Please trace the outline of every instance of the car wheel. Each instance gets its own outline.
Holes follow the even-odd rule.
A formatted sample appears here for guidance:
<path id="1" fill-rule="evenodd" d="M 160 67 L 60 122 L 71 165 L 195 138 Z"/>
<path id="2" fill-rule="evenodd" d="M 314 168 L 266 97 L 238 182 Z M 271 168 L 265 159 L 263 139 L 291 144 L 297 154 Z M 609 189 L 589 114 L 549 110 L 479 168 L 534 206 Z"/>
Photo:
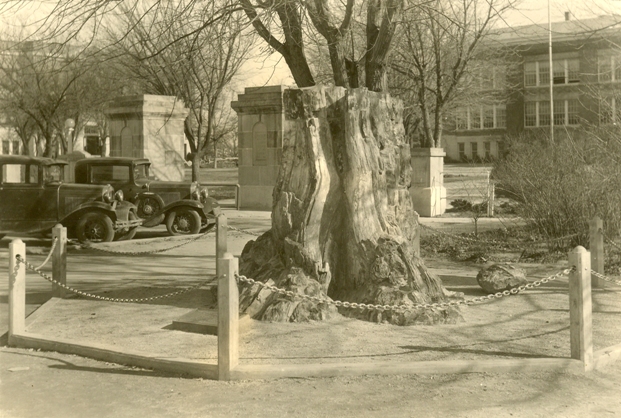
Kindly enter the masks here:
<path id="1" fill-rule="evenodd" d="M 178 209 L 178 210 L 170 212 L 166 219 L 166 225 L 168 232 L 172 235 L 181 235 L 198 234 L 201 227 L 201 218 L 197 211 L 190 209 Z"/>
<path id="2" fill-rule="evenodd" d="M 80 242 L 109 242 L 113 240 L 115 234 L 112 220 L 106 214 L 99 212 L 89 212 L 80 217 L 76 225 L 76 233 L 77 237 Z"/>
<path id="3" fill-rule="evenodd" d="M 115 233 L 114 240 L 115 241 L 131 240 L 136 234 L 138 227 L 139 226 L 135 226 L 137 227 L 129 228 L 129 230 L 122 230 Z M 133 212 L 129 212 L 128 216 L 128 220 L 131 221 L 138 220 L 138 216 L 134 213 Z"/>
<path id="4" fill-rule="evenodd" d="M 155 197 L 151 196 L 147 196 L 140 199 L 137 203 L 137 212 L 138 216 L 142 219 L 146 219 L 150 218 L 156 214 L 161 210 L 163 206 L 161 201 Z"/>

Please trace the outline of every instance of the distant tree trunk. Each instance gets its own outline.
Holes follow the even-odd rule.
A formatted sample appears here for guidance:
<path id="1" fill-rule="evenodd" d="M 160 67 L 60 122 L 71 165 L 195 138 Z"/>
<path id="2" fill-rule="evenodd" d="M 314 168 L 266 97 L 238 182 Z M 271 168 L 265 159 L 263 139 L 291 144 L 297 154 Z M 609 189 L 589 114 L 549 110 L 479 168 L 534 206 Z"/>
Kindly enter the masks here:
<path id="1" fill-rule="evenodd" d="M 218 168 L 217 165 L 217 160 L 218 156 L 217 149 L 217 143 L 215 140 L 213 145 L 214 147 L 214 168 Z"/>
<path id="2" fill-rule="evenodd" d="M 200 181 L 200 171 L 201 157 L 200 153 L 196 152 L 192 154 L 192 181 Z"/>
<path id="3" fill-rule="evenodd" d="M 271 280 L 278 286 L 303 294 L 328 297 L 357 303 L 409 305 L 445 301 L 448 296 L 439 278 L 427 270 L 421 259 L 415 255 L 411 244 L 416 228 L 409 191 L 410 179 L 410 149 L 404 137 L 401 102 L 386 94 L 370 92 L 366 89 L 350 89 L 317 86 L 312 88 L 286 91 L 284 98 L 286 115 L 284 124 L 282 164 L 273 194 L 272 229 L 256 240 L 248 243 L 242 252 L 240 273 L 263 282 Z M 242 288 L 239 307 L 258 319 L 277 321 L 296 321 L 326 319 L 337 311 L 334 307 L 271 293 L 256 286 Z M 342 310 L 343 314 L 366 319 L 404 325 L 418 323 L 455 322 L 460 316 L 458 310 L 442 309 L 413 310 L 406 312 L 354 310 Z"/>

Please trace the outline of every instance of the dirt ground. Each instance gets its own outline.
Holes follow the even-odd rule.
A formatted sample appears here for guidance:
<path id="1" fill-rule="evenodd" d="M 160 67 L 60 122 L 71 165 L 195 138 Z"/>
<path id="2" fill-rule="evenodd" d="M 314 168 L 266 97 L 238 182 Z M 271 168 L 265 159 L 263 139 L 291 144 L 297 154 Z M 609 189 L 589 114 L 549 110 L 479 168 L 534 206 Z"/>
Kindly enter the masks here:
<path id="1" fill-rule="evenodd" d="M 621 361 L 604 370 L 585 374 L 541 372 L 535 373 L 488 373 L 307 378 L 224 382 L 188 378 L 63 354 L 2 346 L 0 350 L 0 417 L 21 418 L 44 417 L 397 417 L 621 417 Z M 567 281 L 565 277 L 523 294 L 461 309 L 464 321 L 453 325 L 401 327 L 357 321 L 341 316 L 330 321 L 301 324 L 262 323 L 254 320 L 240 339 L 240 360 L 241 364 L 354 362 L 480 359 L 514 359 L 569 356 L 569 323 Z M 214 305 L 209 282 L 215 271 L 213 236 L 164 253 L 129 257 L 73 248 L 68 251 L 68 284 L 77 289 L 111 297 L 135 298 L 159 295 L 202 283 L 203 287 L 185 294 L 145 304 L 119 304 L 80 298 L 64 299 L 30 325 L 28 331 L 56 337 L 101 343 L 168 357 L 184 357 L 216 362 L 216 337 L 169 329 L 172 321 L 198 307 Z M 593 322 L 595 350 L 621 343 L 621 289 L 612 286 L 593 291 Z M 469 298 L 484 295 L 474 279 L 482 264 L 453 262 L 439 257 L 425 259 L 426 265 L 442 277 L 446 287 Z M 165 230 L 141 230 L 135 241 L 108 244 L 117 251 L 137 251 L 169 247 L 179 240 L 165 238 Z M 229 211 L 229 225 L 259 233 L 269 228 L 269 214 Z M 49 282 L 28 273 L 27 302 L 31 311 L 49 298 Z M 565 268 L 563 261 L 556 264 L 520 264 L 530 281 L 546 277 Z M 28 240 L 28 260 L 37 266 L 46 256 L 50 241 Z M 468 219 L 433 220 L 429 224 L 452 231 L 470 227 Z M 238 255 L 251 236 L 233 231 L 229 235 L 229 251 Z M 7 322 L 7 279 L 0 284 L 0 325 L 4 332 Z M 3 271 L 7 270 L 6 238 L 0 249 Z"/>

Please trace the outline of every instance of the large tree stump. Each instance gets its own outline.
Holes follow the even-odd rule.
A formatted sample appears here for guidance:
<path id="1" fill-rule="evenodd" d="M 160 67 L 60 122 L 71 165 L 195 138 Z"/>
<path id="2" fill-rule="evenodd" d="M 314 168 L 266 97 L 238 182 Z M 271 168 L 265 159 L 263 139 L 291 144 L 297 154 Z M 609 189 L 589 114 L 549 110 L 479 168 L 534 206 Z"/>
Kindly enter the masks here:
<path id="1" fill-rule="evenodd" d="M 272 229 L 256 240 L 246 244 L 241 257 L 240 273 L 263 282 L 270 280 L 277 286 L 300 294 L 320 295 L 344 301 L 372 304 L 406 305 L 446 301 L 446 292 L 439 278 L 428 271 L 420 258 L 415 255 L 411 244 L 416 227 L 409 193 L 410 177 L 410 149 L 404 138 L 401 102 L 384 93 L 369 92 L 365 89 L 350 89 L 319 86 L 296 90 L 287 90 L 284 95 L 285 119 L 284 123 L 282 164 L 273 194 Z M 249 312 L 254 318 L 275 321 L 298 321 L 327 319 L 336 312 L 336 307 L 279 295 L 255 285 L 243 287 L 240 297 L 240 310 Z M 453 322 L 460 317 L 458 310 L 451 308 L 402 312 L 341 309 L 341 313 L 355 317 L 398 324 Z"/>

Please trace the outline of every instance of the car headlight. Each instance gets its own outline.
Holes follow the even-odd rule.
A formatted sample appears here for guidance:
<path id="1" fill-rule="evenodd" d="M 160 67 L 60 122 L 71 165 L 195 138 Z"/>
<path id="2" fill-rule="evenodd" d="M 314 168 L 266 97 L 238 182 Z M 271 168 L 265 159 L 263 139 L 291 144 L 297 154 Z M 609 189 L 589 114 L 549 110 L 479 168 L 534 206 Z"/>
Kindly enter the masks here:
<path id="1" fill-rule="evenodd" d="M 207 188 L 202 188 L 200 192 L 200 196 L 202 201 L 206 200 L 209 196 Z"/>
<path id="2" fill-rule="evenodd" d="M 198 183 L 196 182 L 192 182 L 190 188 L 190 195 L 193 200 L 200 200 L 200 187 Z"/>
<path id="3" fill-rule="evenodd" d="M 107 203 L 111 203 L 114 197 L 114 189 L 110 186 L 108 185 L 104 190 L 102 194 L 102 197 L 103 201 Z"/>
<path id="4" fill-rule="evenodd" d="M 120 202 L 124 200 L 124 195 L 122 190 L 119 190 L 115 192 L 114 196 L 115 200 L 116 200 Z"/>

